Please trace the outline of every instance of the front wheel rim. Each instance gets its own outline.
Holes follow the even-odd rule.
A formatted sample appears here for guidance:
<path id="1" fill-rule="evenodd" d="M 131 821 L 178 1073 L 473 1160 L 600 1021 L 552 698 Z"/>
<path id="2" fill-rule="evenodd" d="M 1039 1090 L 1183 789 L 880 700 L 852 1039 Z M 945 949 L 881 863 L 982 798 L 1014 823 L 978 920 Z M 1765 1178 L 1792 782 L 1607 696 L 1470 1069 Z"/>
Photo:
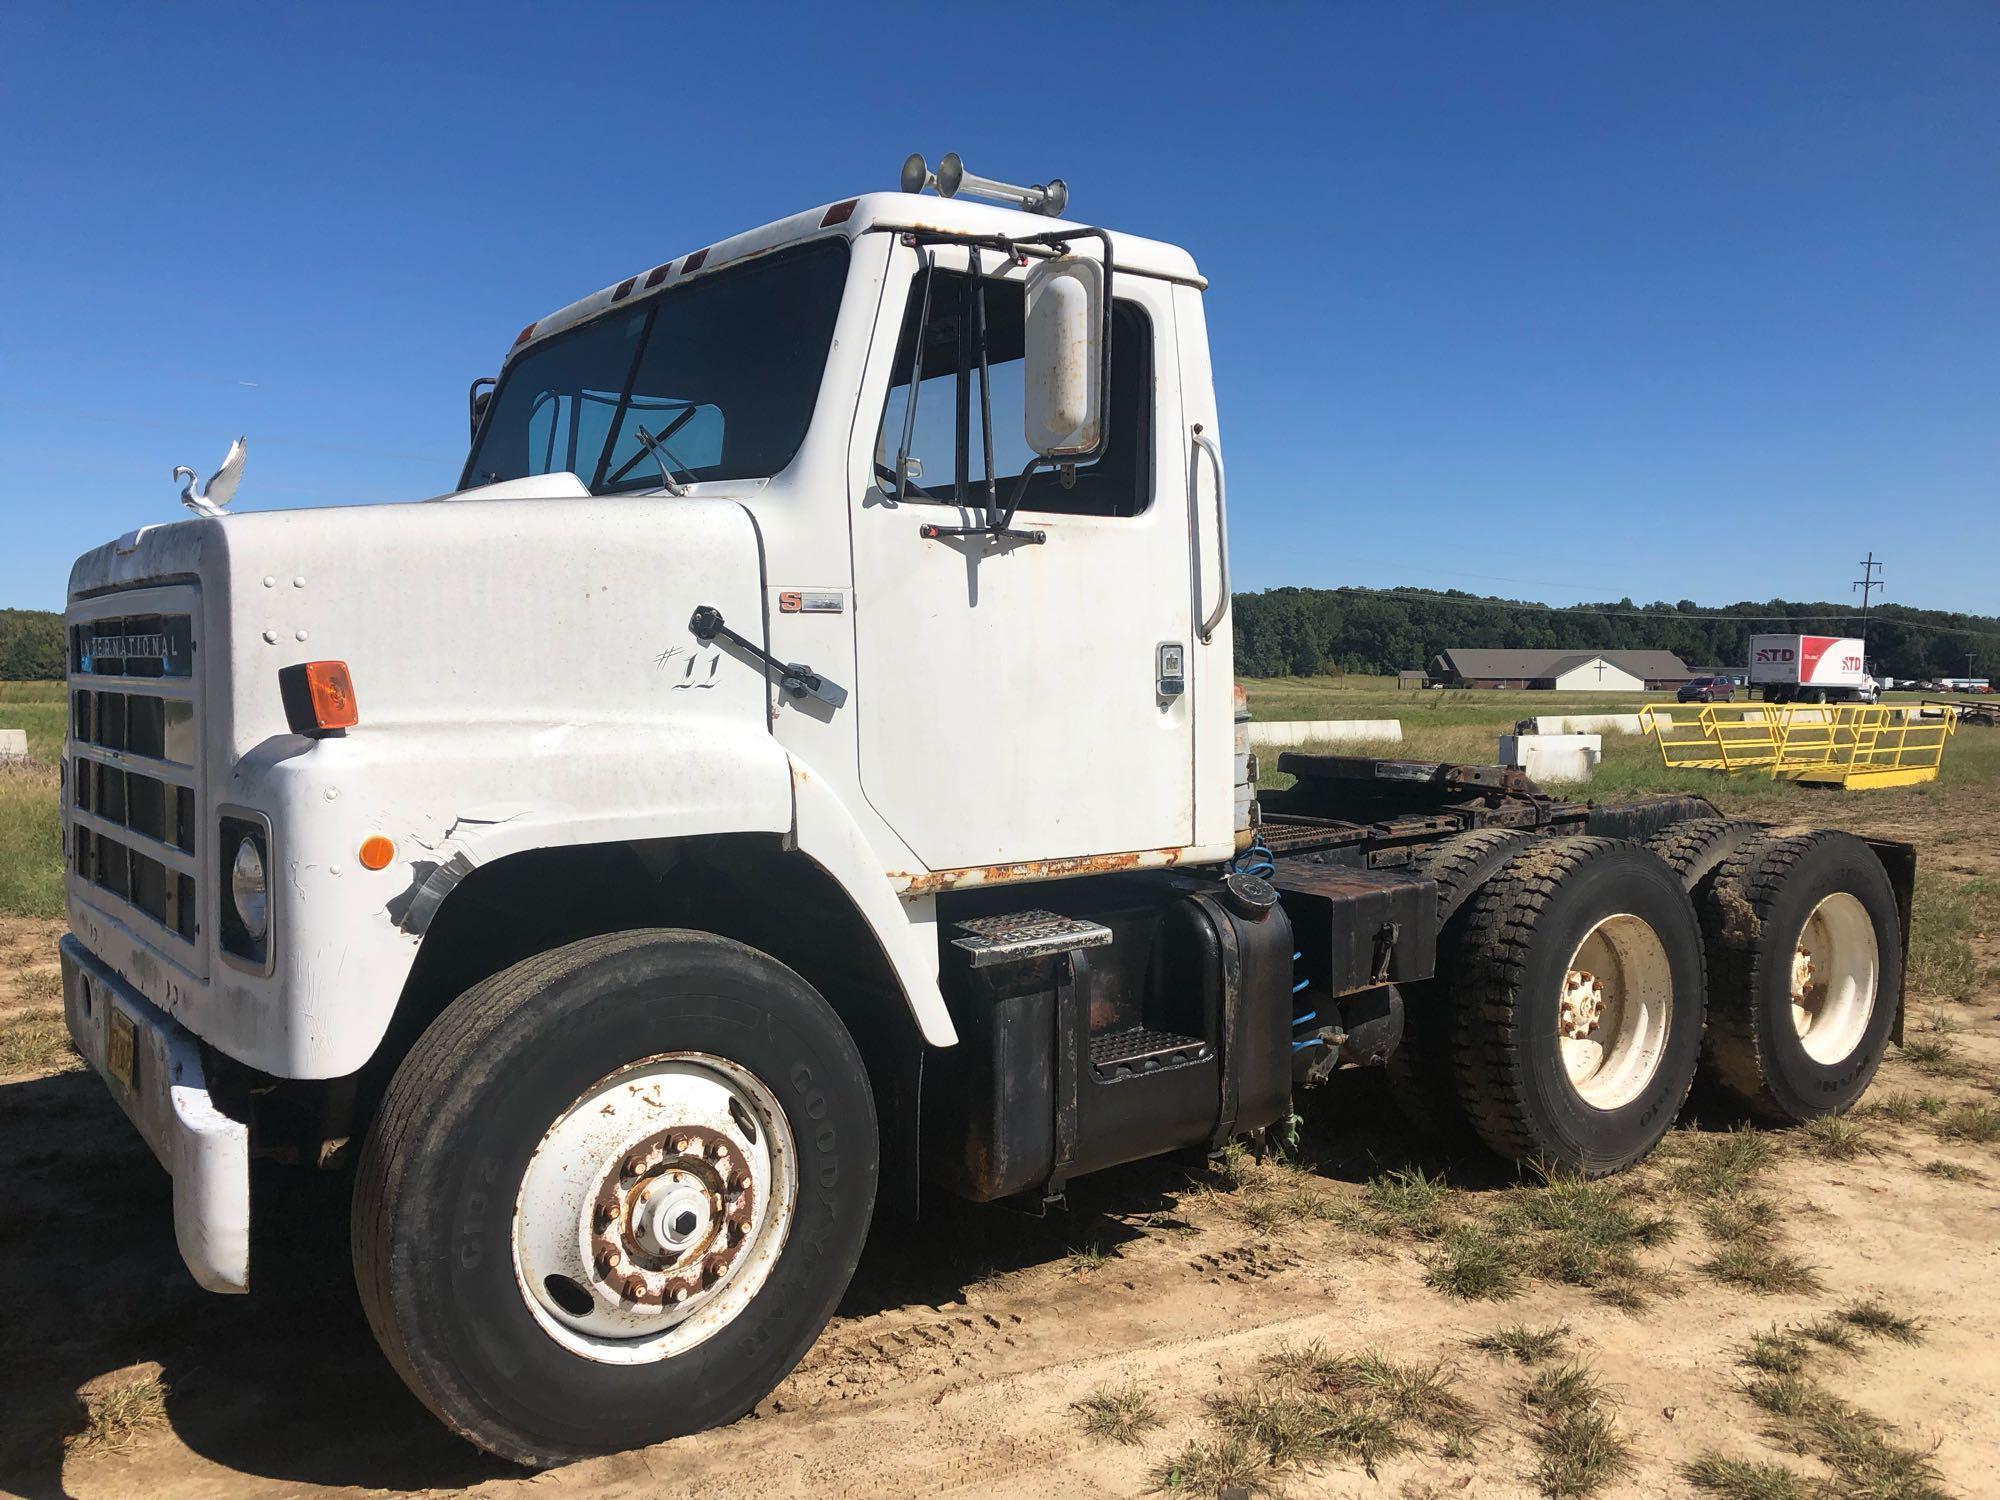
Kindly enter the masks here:
<path id="1" fill-rule="evenodd" d="M 1617 1110 L 1639 1099 L 1658 1072 L 1664 1055 L 1673 998 L 1673 974 L 1664 943 L 1650 923 L 1635 915 L 1621 912 L 1600 920 L 1584 936 L 1567 964 L 1558 1005 L 1557 1042 L 1568 1082 L 1585 1104 L 1601 1111 Z"/>
<path id="2" fill-rule="evenodd" d="M 1880 956 L 1874 925 L 1863 903 L 1849 892 L 1833 892 L 1820 901 L 1804 923 L 1794 946 L 1790 984 L 1790 1012 L 1794 1029 L 1807 1056 L 1823 1065 L 1838 1064 L 1852 1053 L 1869 1027 L 1879 986 Z"/>
<path id="3" fill-rule="evenodd" d="M 531 1314 L 550 1337 L 574 1353 L 608 1364 L 647 1364 L 683 1353 L 732 1323 L 762 1288 L 784 1247 L 797 1206 L 797 1164 L 790 1127 L 774 1093 L 750 1071 L 726 1059 L 702 1053 L 668 1053 L 633 1062 L 591 1086 L 546 1129 L 523 1174 L 512 1219 L 516 1283 Z"/>

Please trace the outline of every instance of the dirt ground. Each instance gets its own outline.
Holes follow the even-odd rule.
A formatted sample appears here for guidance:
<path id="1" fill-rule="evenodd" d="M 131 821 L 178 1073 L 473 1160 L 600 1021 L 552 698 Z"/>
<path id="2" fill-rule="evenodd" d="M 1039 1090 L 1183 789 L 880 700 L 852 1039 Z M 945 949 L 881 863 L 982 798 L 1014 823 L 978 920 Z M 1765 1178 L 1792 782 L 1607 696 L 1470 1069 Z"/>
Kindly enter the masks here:
<path id="1" fill-rule="evenodd" d="M 1598 1494 L 1696 1494 L 1681 1467 L 1704 1450 L 1786 1466 L 1807 1480 L 1835 1475 L 1752 1401 L 1743 1353 L 1754 1335 L 1803 1327 L 1866 1298 L 1921 1323 L 1915 1343 L 1881 1339 L 1813 1354 L 1815 1378 L 1935 1465 L 1940 1486 L 1880 1493 L 2000 1495 L 2000 1146 L 1950 1138 L 1937 1111 L 2000 1103 L 2000 930 L 1972 939 L 1984 980 L 1960 1003 L 1913 996 L 1910 1034 L 1945 1039 L 1951 1058 L 1922 1065 L 1894 1049 L 1870 1099 L 1930 1097 L 1923 1110 L 1859 1116 L 1858 1145 L 1783 1133 L 1756 1187 L 1778 1216 L 1773 1242 L 1815 1268 L 1814 1290 L 1757 1293 L 1703 1269 L 1721 1246 L 1702 1216 L 1714 1194 L 1675 1173 L 1718 1136 L 1696 1120 L 1619 1189 L 1680 1231 L 1638 1257 L 1637 1298 L 1539 1276 L 1506 1301 L 1455 1299 L 1427 1285 L 1440 1242 L 1370 1220 L 1382 1175 L 1415 1164 L 1446 1176 L 1445 1213 L 1477 1223 L 1524 1191 L 1498 1172 L 1415 1157 L 1375 1078 L 1308 1096 L 1299 1167 L 1222 1172 L 1195 1159 L 1148 1163 L 1077 1183 L 1068 1213 L 1044 1218 L 942 1203 L 919 1226 L 881 1225 L 840 1314 L 792 1377 L 753 1415 L 728 1429 L 531 1478 L 480 1456 L 438 1427 L 381 1360 L 346 1283 L 343 1236 L 310 1233 L 324 1205 L 280 1181 L 281 1224 L 258 1250 L 258 1292 L 242 1300 L 211 1297 L 192 1287 L 173 1248 L 168 1183 L 93 1077 L 60 1060 L 0 1079 L 0 1487 L 29 1496 L 178 1498 L 534 1491 L 614 1496 L 1136 1495 L 1178 1478 L 1169 1456 L 1216 1437 L 1214 1398 L 1248 1388 L 1272 1352 L 1317 1340 L 1335 1354 L 1382 1350 L 1401 1361 L 1442 1362 L 1479 1429 L 1463 1442 L 1421 1441 L 1366 1468 L 1351 1454 L 1265 1473 L 1268 1485 L 1298 1495 L 1535 1496 L 1543 1421 L 1522 1400 L 1530 1369 L 1471 1347 L 1471 1338 L 1514 1325 L 1568 1325 L 1567 1351 L 1596 1370 L 1634 1466 Z M 0 1022 L 54 1011 L 54 923 L 0 923 Z M 1895 833 L 1924 843 L 1929 866 L 1960 878 L 2000 876 L 2000 845 L 1897 805 Z M 1159 1421 L 1130 1444 L 1087 1433 L 1077 1402 L 1135 1387 Z"/>

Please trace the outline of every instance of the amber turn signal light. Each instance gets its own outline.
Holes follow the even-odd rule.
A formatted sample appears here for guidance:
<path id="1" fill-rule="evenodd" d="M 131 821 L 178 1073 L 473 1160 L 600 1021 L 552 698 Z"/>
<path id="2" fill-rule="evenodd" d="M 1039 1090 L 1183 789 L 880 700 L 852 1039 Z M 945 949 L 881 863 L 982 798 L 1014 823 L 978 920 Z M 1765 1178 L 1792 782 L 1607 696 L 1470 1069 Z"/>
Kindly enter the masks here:
<path id="1" fill-rule="evenodd" d="M 290 728 L 295 732 L 312 737 L 338 733 L 358 724 L 358 707 L 348 665 L 341 661 L 315 661 L 282 669 L 279 674 L 281 694 Z"/>
<path id="2" fill-rule="evenodd" d="M 378 834 L 367 836 L 360 844 L 357 857 L 362 866 L 371 871 L 381 870 L 392 862 L 396 847 L 388 837 Z"/>

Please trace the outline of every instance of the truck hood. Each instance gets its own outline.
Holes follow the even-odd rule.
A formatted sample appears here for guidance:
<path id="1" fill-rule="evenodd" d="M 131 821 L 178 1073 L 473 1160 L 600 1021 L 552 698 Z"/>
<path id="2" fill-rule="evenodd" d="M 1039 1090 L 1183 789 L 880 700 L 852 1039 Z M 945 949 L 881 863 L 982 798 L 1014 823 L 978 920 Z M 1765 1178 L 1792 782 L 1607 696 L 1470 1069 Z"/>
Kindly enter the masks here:
<path id="1" fill-rule="evenodd" d="M 562 499 L 591 499 L 593 494 L 575 473 L 562 472 L 528 477 L 432 496 L 429 502 L 459 502 L 483 500 Z M 698 482 L 687 486 L 687 499 L 741 499 L 756 494 L 770 484 L 768 479 Z M 629 498 L 647 498 L 657 502 L 671 497 L 656 494 Z"/>
<path id="2" fill-rule="evenodd" d="M 129 588 L 192 585 L 197 616 L 197 672 L 213 725 L 225 719 L 227 749 L 235 754 L 287 729 L 277 688 L 280 668 L 319 658 L 345 660 L 353 673 L 364 728 L 401 722 L 582 723 L 688 712 L 690 698 L 720 699 L 718 694 L 675 694 L 671 666 L 698 646 L 687 625 L 697 605 L 711 605 L 748 636 L 763 637 L 763 582 L 759 539 L 749 510 L 733 500 L 578 496 L 553 476 L 528 483 L 561 496 L 461 496 L 452 504 L 400 504 L 234 514 L 144 527 L 79 557 L 69 578 L 71 601 Z"/>
<path id="3" fill-rule="evenodd" d="M 590 499 L 590 491 L 578 476 L 568 471 L 527 477 L 429 497 L 434 501 L 460 501 L 514 499 Z"/>

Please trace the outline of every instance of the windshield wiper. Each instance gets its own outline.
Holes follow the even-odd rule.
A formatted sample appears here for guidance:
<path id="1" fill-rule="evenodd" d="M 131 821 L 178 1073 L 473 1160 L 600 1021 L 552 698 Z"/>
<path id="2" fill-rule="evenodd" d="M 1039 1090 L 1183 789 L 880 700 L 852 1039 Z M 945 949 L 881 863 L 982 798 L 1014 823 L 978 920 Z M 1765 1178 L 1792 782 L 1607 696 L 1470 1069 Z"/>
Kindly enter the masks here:
<path id="1" fill-rule="evenodd" d="M 660 467 L 663 487 L 670 496 L 682 497 L 687 494 L 686 484 L 676 479 L 673 471 L 677 469 L 688 475 L 690 483 L 694 477 L 694 469 L 676 458 L 666 446 L 663 438 L 654 436 L 642 424 L 635 428 L 635 436 L 645 451 L 653 457 Z M 693 412 L 691 407 L 690 412 L 683 415 L 682 422 Z"/>
<path id="2" fill-rule="evenodd" d="M 643 425 L 636 426 L 635 435 L 641 445 L 640 451 L 634 454 L 605 480 L 605 484 L 616 484 L 634 469 L 644 457 L 651 456 L 660 465 L 665 488 L 670 495 L 681 496 L 686 490 L 669 472 L 669 464 L 688 474 L 690 483 L 694 481 L 695 473 L 692 467 L 678 460 L 665 446 L 665 442 L 693 419 L 699 408 L 689 401 L 657 436 L 648 432 Z"/>

